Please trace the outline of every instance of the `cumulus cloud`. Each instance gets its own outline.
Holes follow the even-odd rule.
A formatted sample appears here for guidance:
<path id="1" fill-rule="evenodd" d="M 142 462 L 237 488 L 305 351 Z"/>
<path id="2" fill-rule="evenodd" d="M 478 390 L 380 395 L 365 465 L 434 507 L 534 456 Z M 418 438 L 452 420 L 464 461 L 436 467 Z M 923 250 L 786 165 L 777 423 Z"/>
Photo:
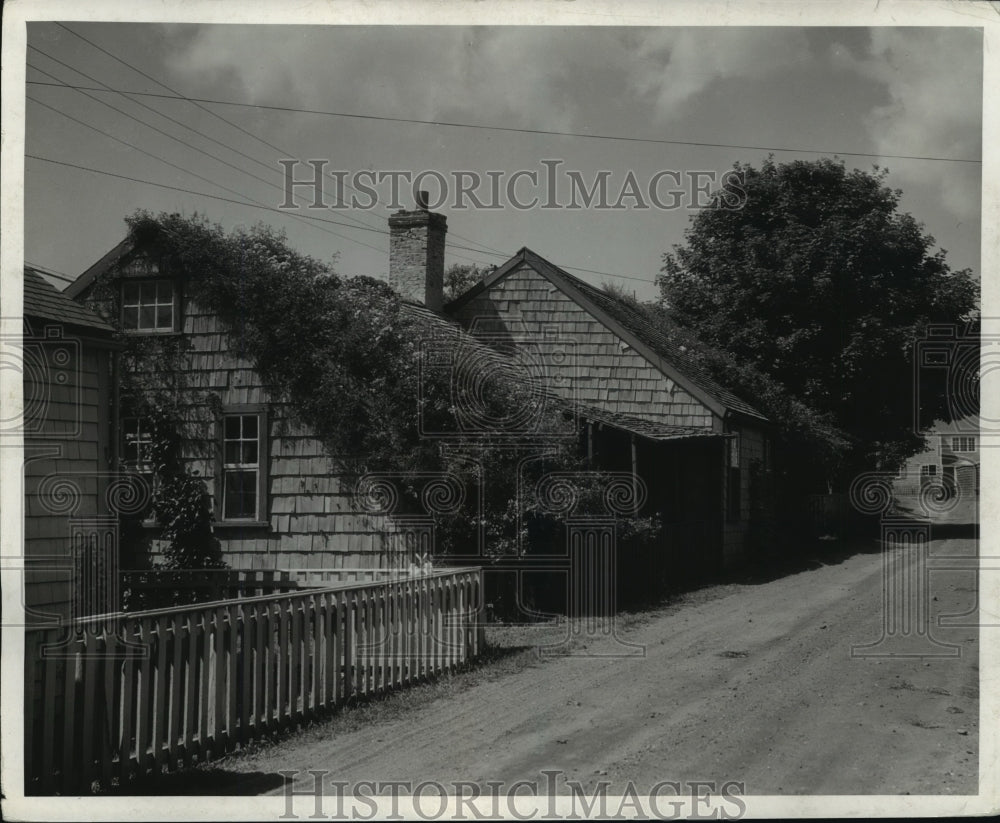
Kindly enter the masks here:
<path id="1" fill-rule="evenodd" d="M 369 27 L 352 34 L 350 29 L 283 27 L 204 27 L 185 40 L 169 59 L 170 70 L 189 88 L 225 88 L 242 99 L 302 107 L 337 108 L 356 112 L 425 119 L 474 114 L 479 120 L 558 129 L 574 127 L 578 120 L 578 98 L 588 87 L 588 78 L 609 69 L 593 56 L 624 35 L 610 29 L 580 30 L 568 38 L 557 29 L 509 27 L 480 28 L 430 27 L 418 30 L 395 27 Z"/>
<path id="2" fill-rule="evenodd" d="M 720 27 L 699 29 L 657 29 L 644 31 L 637 45 L 634 65 L 630 75 L 630 86 L 634 92 L 652 101 L 654 114 L 660 121 L 671 117 L 717 81 L 735 78 L 762 79 L 800 64 L 809 57 L 809 45 L 804 31 L 789 29 L 778 34 L 775 29 L 759 28 Z"/>
<path id="3" fill-rule="evenodd" d="M 841 51 L 835 52 L 834 59 L 841 67 L 849 67 L 883 86 L 888 99 L 885 104 L 874 108 L 863 121 L 878 150 L 887 154 L 977 159 L 981 158 L 982 60 L 982 39 L 979 33 L 970 29 L 924 28 L 920 29 L 878 28 L 871 30 L 870 47 L 866 55 L 854 55 Z M 920 185 L 937 188 L 944 206 L 961 219 L 971 219 L 979 213 L 979 166 L 965 163 L 911 162 L 888 159 L 883 162 L 890 167 L 905 167 L 907 177 Z"/>

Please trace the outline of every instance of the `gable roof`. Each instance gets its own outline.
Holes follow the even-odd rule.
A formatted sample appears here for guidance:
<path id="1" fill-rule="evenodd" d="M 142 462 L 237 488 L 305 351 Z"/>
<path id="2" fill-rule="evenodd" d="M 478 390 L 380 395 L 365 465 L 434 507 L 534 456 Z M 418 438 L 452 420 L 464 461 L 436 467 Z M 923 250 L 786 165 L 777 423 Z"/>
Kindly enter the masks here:
<path id="1" fill-rule="evenodd" d="M 666 376 L 675 381 L 719 416 L 732 412 L 762 421 L 768 419 L 748 403 L 717 382 L 700 363 L 694 353 L 707 348 L 690 331 L 671 321 L 669 327 L 654 323 L 643 313 L 624 301 L 572 275 L 525 247 L 492 274 L 445 307 L 445 311 L 452 311 L 484 292 L 522 265 L 528 265 L 633 348 Z"/>
<path id="2" fill-rule="evenodd" d="M 94 313 L 58 290 L 37 271 L 28 267 L 24 267 L 23 313 L 26 318 L 36 318 L 84 328 L 109 334 L 114 332 L 113 327 L 102 320 Z"/>
<path id="3" fill-rule="evenodd" d="M 66 287 L 63 293 L 71 298 L 76 299 L 96 280 L 99 275 L 106 271 L 132 250 L 133 246 L 131 239 L 126 237 Z"/>
<path id="4" fill-rule="evenodd" d="M 476 359 L 477 368 L 485 365 L 518 381 L 523 381 L 526 376 L 507 354 L 483 342 L 465 330 L 456 320 L 428 308 L 422 304 L 404 301 L 402 308 L 405 315 L 414 320 L 430 333 L 431 339 L 467 349 Z M 676 426 L 647 420 L 571 401 L 551 391 L 545 386 L 538 386 L 539 391 L 550 401 L 568 413 L 583 419 L 605 424 L 617 429 L 649 439 L 658 441 L 722 436 L 717 433 L 701 428 Z"/>

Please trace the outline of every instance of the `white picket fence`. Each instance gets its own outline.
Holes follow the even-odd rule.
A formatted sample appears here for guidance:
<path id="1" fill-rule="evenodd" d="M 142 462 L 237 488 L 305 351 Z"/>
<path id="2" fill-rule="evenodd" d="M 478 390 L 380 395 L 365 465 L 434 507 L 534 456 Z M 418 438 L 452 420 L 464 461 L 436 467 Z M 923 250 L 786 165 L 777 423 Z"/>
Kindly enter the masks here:
<path id="1" fill-rule="evenodd" d="M 356 695 L 369 695 L 421 681 L 474 659 L 482 647 L 482 573 L 478 568 L 436 569 L 417 576 L 379 575 L 379 580 L 175 608 L 108 615 L 77 621 L 70 629 L 26 629 L 25 792 L 32 794 L 87 794 L 95 782 L 105 787 L 129 786 L 135 781 L 210 760 L 266 735 L 334 708 Z"/>

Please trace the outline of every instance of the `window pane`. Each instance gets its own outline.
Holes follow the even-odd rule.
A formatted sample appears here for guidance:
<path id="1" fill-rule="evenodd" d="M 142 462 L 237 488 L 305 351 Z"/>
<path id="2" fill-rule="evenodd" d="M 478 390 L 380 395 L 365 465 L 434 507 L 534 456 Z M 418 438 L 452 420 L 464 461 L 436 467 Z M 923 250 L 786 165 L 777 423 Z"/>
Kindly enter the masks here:
<path id="1" fill-rule="evenodd" d="M 243 417 L 243 435 L 244 439 L 251 439 L 256 440 L 258 436 L 257 427 L 257 415 L 247 415 Z"/>
<path id="2" fill-rule="evenodd" d="M 159 305 L 156 309 L 156 328 L 161 329 L 172 329 L 173 324 L 172 319 L 173 309 L 172 305 Z"/>
<path id="3" fill-rule="evenodd" d="M 238 464 L 240 461 L 239 442 L 226 442 L 224 452 L 224 462 L 227 464 Z"/>
<path id="4" fill-rule="evenodd" d="M 258 461 L 257 448 L 257 441 L 252 441 L 250 442 L 244 442 L 243 447 L 242 462 L 245 464 L 255 465 Z"/>
<path id="5" fill-rule="evenodd" d="M 123 311 L 123 327 L 126 329 L 137 329 L 138 327 L 139 311 L 137 306 L 125 307 Z"/>
<path id="6" fill-rule="evenodd" d="M 234 440 L 239 439 L 240 433 L 240 418 L 236 416 L 229 416 L 225 418 L 225 431 L 224 435 L 227 440 L 232 439 Z"/>
<path id="7" fill-rule="evenodd" d="M 256 519 L 256 493 L 257 471 L 226 471 L 224 477 L 224 519 Z"/>
<path id="8" fill-rule="evenodd" d="M 132 304 L 137 305 L 139 301 L 139 287 L 137 283 L 131 282 L 127 282 L 123 284 L 123 304 Z"/>
<path id="9" fill-rule="evenodd" d="M 155 318 L 155 311 L 153 306 L 149 305 L 141 305 L 139 311 L 139 323 L 138 328 L 143 329 L 147 329 L 154 328 Z"/>
<path id="10" fill-rule="evenodd" d="M 161 280 L 156 282 L 156 299 L 158 303 L 172 303 L 173 291 L 173 287 L 171 281 Z"/>

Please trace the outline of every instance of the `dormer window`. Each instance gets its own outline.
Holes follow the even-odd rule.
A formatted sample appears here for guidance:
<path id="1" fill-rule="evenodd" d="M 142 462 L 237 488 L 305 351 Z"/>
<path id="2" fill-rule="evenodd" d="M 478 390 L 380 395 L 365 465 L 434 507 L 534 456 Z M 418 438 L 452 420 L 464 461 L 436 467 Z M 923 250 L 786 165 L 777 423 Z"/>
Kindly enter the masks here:
<path id="1" fill-rule="evenodd" d="M 150 279 L 148 280 L 125 280 L 122 284 L 122 326 L 127 331 L 142 333 L 164 333 L 177 331 L 177 296 L 174 281 L 166 279 Z"/>

